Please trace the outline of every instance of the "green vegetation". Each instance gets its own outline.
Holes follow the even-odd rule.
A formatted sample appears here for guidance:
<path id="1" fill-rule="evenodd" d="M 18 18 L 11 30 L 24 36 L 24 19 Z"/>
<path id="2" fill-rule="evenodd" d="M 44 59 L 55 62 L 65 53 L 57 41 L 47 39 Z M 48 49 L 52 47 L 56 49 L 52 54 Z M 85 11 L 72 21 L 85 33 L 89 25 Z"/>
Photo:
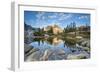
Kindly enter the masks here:
<path id="1" fill-rule="evenodd" d="M 76 30 L 76 23 L 75 22 L 71 23 L 71 24 L 66 26 L 66 28 L 64 28 L 64 33 L 73 32 L 77 31 Z"/>

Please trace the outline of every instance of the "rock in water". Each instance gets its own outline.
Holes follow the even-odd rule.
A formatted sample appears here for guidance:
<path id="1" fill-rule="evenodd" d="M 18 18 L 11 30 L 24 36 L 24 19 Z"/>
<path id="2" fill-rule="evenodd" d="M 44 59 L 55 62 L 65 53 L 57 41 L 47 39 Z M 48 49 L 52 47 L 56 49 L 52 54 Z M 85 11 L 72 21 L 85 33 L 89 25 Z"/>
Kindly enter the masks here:
<path id="1" fill-rule="evenodd" d="M 62 49 L 60 49 L 55 52 L 59 55 L 65 55 L 65 51 Z"/>
<path id="2" fill-rule="evenodd" d="M 32 50 L 33 47 L 27 44 L 24 44 L 24 53 L 26 54 L 31 50 Z"/>
<path id="3" fill-rule="evenodd" d="M 50 56 L 51 54 L 52 56 L 53 51 L 49 49 L 48 49 L 46 50 L 45 50 L 43 55 L 41 59 L 42 60 L 48 60 Z"/>
<path id="4" fill-rule="evenodd" d="M 27 62 L 34 61 L 40 61 L 40 53 L 41 55 L 40 51 L 37 51 L 30 54 L 30 55 L 26 57 L 25 61 Z"/>
<path id="5" fill-rule="evenodd" d="M 33 48 L 25 55 L 28 56 L 33 53 L 37 51 L 39 51 L 39 49 L 35 48 Z"/>
<path id="6" fill-rule="evenodd" d="M 90 52 L 90 48 L 81 46 L 77 44 L 76 43 L 76 47 L 84 50 L 88 52 Z"/>
<path id="7" fill-rule="evenodd" d="M 90 48 L 90 41 L 87 41 L 86 47 Z"/>
<path id="8" fill-rule="evenodd" d="M 37 51 L 39 51 L 39 49 L 35 48 L 34 48 L 31 46 L 27 44 L 24 44 L 24 58 L 25 62 L 28 58 L 28 56 L 29 58 L 31 54 Z"/>
<path id="9" fill-rule="evenodd" d="M 83 53 L 79 53 L 81 54 L 69 54 L 67 57 L 67 59 L 70 59 L 68 60 L 73 59 L 86 59 L 87 57 L 87 55 Z"/>

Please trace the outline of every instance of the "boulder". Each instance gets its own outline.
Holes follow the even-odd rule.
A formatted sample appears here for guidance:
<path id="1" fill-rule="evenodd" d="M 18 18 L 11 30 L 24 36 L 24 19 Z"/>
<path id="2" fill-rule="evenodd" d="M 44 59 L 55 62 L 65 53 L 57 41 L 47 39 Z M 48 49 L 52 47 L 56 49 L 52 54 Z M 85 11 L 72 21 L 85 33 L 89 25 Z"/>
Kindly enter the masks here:
<path id="1" fill-rule="evenodd" d="M 89 49 L 90 45 L 90 40 L 83 39 L 79 41 L 78 40 L 78 44 L 84 47 L 88 47 Z"/>
<path id="2" fill-rule="evenodd" d="M 48 60 L 51 55 L 52 55 L 53 51 L 54 50 L 46 49 L 44 52 L 43 57 L 42 55 L 41 60 Z"/>
<path id="3" fill-rule="evenodd" d="M 90 48 L 90 41 L 87 41 L 86 47 Z"/>
<path id="4" fill-rule="evenodd" d="M 88 47 L 86 47 L 76 44 L 76 47 L 80 49 L 82 49 L 88 52 L 90 52 L 90 48 Z"/>
<path id="5" fill-rule="evenodd" d="M 59 55 L 65 55 L 65 51 L 63 49 L 59 49 L 55 52 Z"/>
<path id="6" fill-rule="evenodd" d="M 29 57 L 30 57 L 31 54 L 37 51 L 39 51 L 39 49 L 38 48 L 34 48 L 30 45 L 26 44 L 24 44 L 24 60 L 25 60 Z"/>
<path id="7" fill-rule="evenodd" d="M 83 46 L 86 46 L 87 42 L 88 41 L 84 41 L 80 44 Z"/>
<path id="8" fill-rule="evenodd" d="M 28 56 L 33 53 L 37 51 L 39 51 L 39 49 L 35 48 L 33 48 L 25 55 Z"/>
<path id="9" fill-rule="evenodd" d="M 24 53 L 26 54 L 31 50 L 32 50 L 33 47 L 28 44 L 24 44 Z"/>
<path id="10" fill-rule="evenodd" d="M 30 54 L 30 55 L 26 57 L 25 61 L 27 62 L 34 61 L 40 61 L 40 53 L 41 55 L 40 51 L 37 51 Z"/>
<path id="11" fill-rule="evenodd" d="M 87 55 L 83 53 L 79 53 L 81 54 L 69 54 L 67 57 L 67 59 L 86 59 L 87 57 Z"/>

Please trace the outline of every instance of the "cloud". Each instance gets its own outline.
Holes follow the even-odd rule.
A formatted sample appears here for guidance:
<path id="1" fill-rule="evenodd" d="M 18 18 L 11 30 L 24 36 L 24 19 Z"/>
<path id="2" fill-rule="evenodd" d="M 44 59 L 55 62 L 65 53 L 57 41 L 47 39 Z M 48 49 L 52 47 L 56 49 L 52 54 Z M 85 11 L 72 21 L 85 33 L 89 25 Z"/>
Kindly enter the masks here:
<path id="1" fill-rule="evenodd" d="M 72 18 L 73 14 L 69 13 L 50 13 L 50 14 L 46 12 L 38 12 L 36 16 L 37 17 L 36 22 L 35 26 L 36 25 L 38 25 L 43 26 L 51 24 L 56 24 L 54 23 L 61 24 L 58 22 Z"/>
<path id="2" fill-rule="evenodd" d="M 36 16 L 38 20 L 39 19 L 44 19 L 45 12 L 38 12 Z"/>
<path id="3" fill-rule="evenodd" d="M 48 19 L 57 19 L 61 21 L 61 20 L 65 20 L 72 17 L 72 14 L 59 13 L 54 13 L 52 14 L 47 16 Z"/>
<path id="4" fill-rule="evenodd" d="M 36 20 L 35 25 L 39 26 L 39 24 L 41 28 L 42 27 L 46 24 L 45 18 L 46 20 L 45 13 L 46 12 L 38 12 L 36 16 L 37 17 Z"/>
<path id="5" fill-rule="evenodd" d="M 45 20 L 46 18 L 47 17 L 43 16 L 42 15 L 41 20 Z"/>
<path id="6" fill-rule="evenodd" d="M 58 19 L 60 21 L 68 19 L 72 17 L 72 14 L 61 13 L 57 13 L 47 14 L 46 16 L 46 12 L 39 12 L 36 16 L 38 20 L 43 20 L 47 19 L 45 20 L 50 19 Z"/>
<path id="7" fill-rule="evenodd" d="M 48 18 L 53 19 L 53 18 L 57 18 L 57 16 L 55 15 L 50 15 L 52 16 L 48 16 Z"/>
<path id="8" fill-rule="evenodd" d="M 49 19 L 53 19 L 58 18 L 58 13 L 52 13 L 47 16 Z"/>
<path id="9" fill-rule="evenodd" d="M 85 15 L 86 16 L 80 16 L 79 19 L 87 19 L 89 17 Z"/>
<path id="10" fill-rule="evenodd" d="M 72 16 L 72 14 L 69 14 L 61 13 L 58 20 L 62 21 L 60 20 L 66 20 L 71 18 Z"/>

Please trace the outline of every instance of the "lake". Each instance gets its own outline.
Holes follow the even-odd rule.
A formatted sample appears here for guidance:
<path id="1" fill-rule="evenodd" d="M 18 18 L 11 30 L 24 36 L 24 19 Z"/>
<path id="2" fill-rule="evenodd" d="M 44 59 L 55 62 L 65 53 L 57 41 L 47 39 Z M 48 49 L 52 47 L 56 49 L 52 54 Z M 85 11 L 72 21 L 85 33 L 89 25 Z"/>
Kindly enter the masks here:
<path id="1" fill-rule="evenodd" d="M 52 37 L 48 38 L 34 38 L 30 44 L 28 44 L 34 47 L 32 48 L 39 49 L 39 51 L 35 52 L 33 58 L 32 56 L 32 61 L 36 61 L 47 60 L 60 60 L 75 59 L 83 59 L 90 58 L 90 54 L 85 51 L 84 49 L 80 48 L 79 48 L 75 45 L 77 44 L 75 40 L 73 40 L 66 38 Z"/>

